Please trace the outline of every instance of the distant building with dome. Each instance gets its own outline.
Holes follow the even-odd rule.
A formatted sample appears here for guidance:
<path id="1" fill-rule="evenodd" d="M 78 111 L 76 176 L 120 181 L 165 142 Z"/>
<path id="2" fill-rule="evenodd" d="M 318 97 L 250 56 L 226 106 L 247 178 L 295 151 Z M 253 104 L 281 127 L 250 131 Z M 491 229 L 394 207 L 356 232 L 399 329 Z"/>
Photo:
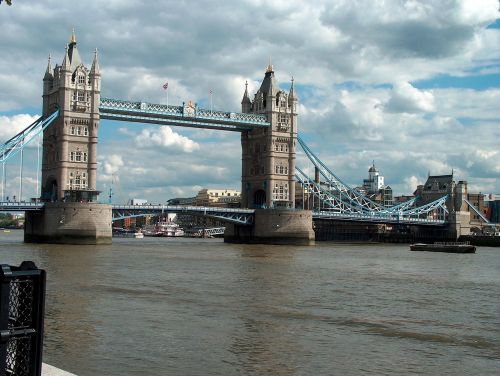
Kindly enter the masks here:
<path id="1" fill-rule="evenodd" d="M 376 167 L 374 161 L 372 165 L 368 171 L 368 179 L 363 179 L 363 185 L 357 189 L 361 191 L 371 199 L 385 206 L 393 206 L 393 195 L 392 188 L 389 186 L 384 184 L 384 177 L 380 175 L 380 171 Z"/>

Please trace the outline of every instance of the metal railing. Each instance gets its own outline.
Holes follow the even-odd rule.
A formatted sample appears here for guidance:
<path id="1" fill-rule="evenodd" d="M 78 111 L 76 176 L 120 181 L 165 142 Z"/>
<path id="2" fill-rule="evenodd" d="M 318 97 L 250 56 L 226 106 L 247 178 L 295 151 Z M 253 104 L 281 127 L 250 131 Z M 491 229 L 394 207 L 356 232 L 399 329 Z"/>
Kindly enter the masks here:
<path id="1" fill-rule="evenodd" d="M 24 260 L 19 267 L 2 264 L 0 268 L 0 376 L 41 376 L 42 365 L 43 333 L 45 290 L 46 272 L 37 268 L 33 262 Z"/>

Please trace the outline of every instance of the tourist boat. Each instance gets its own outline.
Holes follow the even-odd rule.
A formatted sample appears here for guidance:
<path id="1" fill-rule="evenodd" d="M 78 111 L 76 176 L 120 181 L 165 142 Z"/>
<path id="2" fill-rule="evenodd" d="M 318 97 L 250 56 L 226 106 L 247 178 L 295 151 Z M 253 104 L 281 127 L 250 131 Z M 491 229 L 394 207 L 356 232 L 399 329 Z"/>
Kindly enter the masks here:
<path id="1" fill-rule="evenodd" d="M 410 245 L 410 251 L 424 251 L 437 252 L 460 253 L 475 253 L 476 249 L 475 245 L 470 245 L 469 242 L 436 242 L 432 244 L 417 243 Z"/>
<path id="2" fill-rule="evenodd" d="M 177 223 L 169 221 L 162 221 L 153 226 L 146 226 L 144 233 L 146 236 L 167 237 L 181 237 L 185 235 L 184 231 Z"/>

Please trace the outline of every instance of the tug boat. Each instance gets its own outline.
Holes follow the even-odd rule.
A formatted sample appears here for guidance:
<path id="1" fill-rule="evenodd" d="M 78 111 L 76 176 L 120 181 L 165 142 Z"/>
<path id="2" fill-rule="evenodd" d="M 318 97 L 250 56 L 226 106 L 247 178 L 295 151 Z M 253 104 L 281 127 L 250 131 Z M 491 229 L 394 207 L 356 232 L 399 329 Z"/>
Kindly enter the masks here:
<path id="1" fill-rule="evenodd" d="M 410 251 L 425 251 L 436 252 L 459 253 L 476 253 L 476 247 L 468 242 L 436 242 L 432 244 L 418 243 L 410 245 Z"/>

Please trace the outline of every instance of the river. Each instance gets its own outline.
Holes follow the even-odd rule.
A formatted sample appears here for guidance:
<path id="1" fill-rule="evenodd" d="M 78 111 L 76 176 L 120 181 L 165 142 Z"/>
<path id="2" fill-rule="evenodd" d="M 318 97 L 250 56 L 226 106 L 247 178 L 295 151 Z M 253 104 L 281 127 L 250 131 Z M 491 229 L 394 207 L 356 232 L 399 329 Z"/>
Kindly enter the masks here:
<path id="1" fill-rule="evenodd" d="M 24 260 L 32 260 L 47 272 L 44 362 L 80 375 L 408 375 L 498 375 L 500 368 L 500 248 L 479 247 L 476 254 L 452 254 L 409 251 L 408 245 L 378 244 L 351 244 L 321 242 L 314 246 L 225 245 L 220 239 L 154 238 L 134 239 L 116 238 L 110 246 L 87 246 L 23 244 L 21 231 L 0 232 L 0 263 L 17 265 Z"/>

